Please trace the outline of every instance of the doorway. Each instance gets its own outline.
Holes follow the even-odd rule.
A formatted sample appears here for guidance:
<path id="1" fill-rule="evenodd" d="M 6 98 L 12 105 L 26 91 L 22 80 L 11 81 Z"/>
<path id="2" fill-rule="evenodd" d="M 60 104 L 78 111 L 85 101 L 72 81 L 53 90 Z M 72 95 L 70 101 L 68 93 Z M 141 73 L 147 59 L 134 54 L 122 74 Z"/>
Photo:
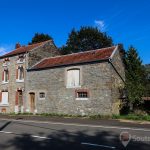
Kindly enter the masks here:
<path id="1" fill-rule="evenodd" d="M 22 110 L 21 111 L 23 104 L 23 94 L 22 90 L 18 90 L 18 111 L 21 112 Z"/>
<path id="2" fill-rule="evenodd" d="M 35 93 L 29 93 L 30 95 L 30 112 L 33 113 L 34 113 L 35 109 Z"/>

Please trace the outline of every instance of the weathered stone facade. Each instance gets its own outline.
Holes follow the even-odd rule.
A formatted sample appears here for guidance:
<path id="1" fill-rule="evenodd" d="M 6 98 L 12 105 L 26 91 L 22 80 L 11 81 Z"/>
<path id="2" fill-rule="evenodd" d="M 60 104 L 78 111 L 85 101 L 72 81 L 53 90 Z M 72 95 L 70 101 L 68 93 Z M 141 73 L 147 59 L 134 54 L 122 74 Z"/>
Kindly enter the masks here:
<path id="1" fill-rule="evenodd" d="M 5 113 L 15 112 L 50 113 L 70 114 L 77 115 L 93 115 L 97 114 L 106 115 L 117 114 L 119 113 L 120 97 L 120 89 L 124 87 L 124 67 L 118 46 L 116 46 L 100 50 L 96 50 L 92 52 L 81 53 L 63 56 L 58 56 L 59 52 L 56 47 L 52 41 L 48 41 L 43 43 L 27 47 L 23 47 L 1 57 L 0 58 L 0 79 L 2 79 L 2 83 L 0 85 L 0 112 L 7 112 Z M 73 70 L 75 69 L 79 71 L 79 85 L 75 87 L 68 87 L 68 70 Z M 18 74 L 18 69 L 22 67 L 24 68 L 23 79 L 19 80 L 18 77 L 20 78 L 20 73 Z M 4 78 L 3 70 L 7 70 L 9 73 L 7 82 L 3 82 Z M 2 99 L 6 101 L 7 95 L 6 97 L 8 91 L 8 103 L 2 103 Z M 39 65 L 40 68 L 41 64 L 43 68 L 34 69 Z M 2 98 L 2 97 L 1 93 L 5 94 L 6 98 Z M 87 97 L 79 97 L 78 98 L 79 94 Z M 20 58 L 24 60 L 23 61 L 19 61 Z"/>
<path id="2" fill-rule="evenodd" d="M 41 70 L 30 70 L 27 74 L 27 87 L 28 91 L 26 91 L 27 105 L 28 111 L 30 111 L 30 93 L 35 93 L 35 112 L 40 113 L 54 113 L 67 114 L 80 115 L 99 114 L 106 115 L 117 114 L 119 113 L 120 97 L 119 88 L 124 86 L 124 83 L 122 79 L 124 79 L 124 68 L 122 60 L 118 49 L 116 49 L 112 57 L 111 62 L 110 60 L 91 63 L 87 63 L 76 65 L 70 65 L 57 67 Z M 67 69 L 78 68 L 80 69 L 80 83 L 81 81 L 80 87 L 74 88 L 67 88 L 66 81 L 66 75 Z M 89 96 L 87 100 L 77 100 L 75 94 L 76 90 L 88 90 Z M 46 95 L 45 99 L 41 100 L 39 98 L 39 93 L 44 91 Z M 117 73 L 114 68 L 114 66 L 119 72 Z"/>
<path id="3" fill-rule="evenodd" d="M 30 50 L 32 51 L 27 51 L 30 46 L 20 48 L 20 51 L 17 49 L 11 52 L 13 52 L 14 53 L 9 53 L 6 55 L 0 57 L 0 77 L 1 81 L 0 88 L 0 112 L 8 113 L 13 112 L 17 112 L 15 113 L 21 112 L 25 112 L 26 110 L 25 105 L 26 107 L 26 99 L 25 90 L 27 90 L 26 87 L 26 81 L 27 71 L 28 67 L 32 64 L 33 65 L 42 59 L 46 57 L 48 57 L 58 55 L 58 51 L 56 47 L 53 42 L 54 41 L 47 41 L 47 42 L 39 44 L 38 46 L 31 46 L 34 47 Z M 23 67 L 23 78 L 22 80 L 18 80 L 16 76 L 18 71 L 18 67 Z M 8 102 L 4 104 L 2 102 L 2 92 L 8 92 Z M 4 74 L 3 74 L 5 69 L 7 69 L 9 74 L 8 77 L 9 78 L 7 82 L 3 82 Z M 21 57 L 23 57 L 23 61 L 19 61 L 20 56 Z M 21 53 L 19 52 L 23 50 L 21 49 L 26 50 Z M 20 95 L 17 94 L 20 93 Z"/>

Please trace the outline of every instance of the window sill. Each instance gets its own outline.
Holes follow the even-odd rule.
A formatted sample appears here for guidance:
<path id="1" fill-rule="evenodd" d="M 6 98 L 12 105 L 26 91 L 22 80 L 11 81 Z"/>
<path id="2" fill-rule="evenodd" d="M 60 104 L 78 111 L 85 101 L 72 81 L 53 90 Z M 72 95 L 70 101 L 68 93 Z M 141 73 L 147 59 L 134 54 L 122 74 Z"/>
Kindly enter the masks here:
<path id="1" fill-rule="evenodd" d="M 9 82 L 10 81 L 6 82 L 2 81 L 2 84 L 8 84 Z"/>
<path id="2" fill-rule="evenodd" d="M 39 98 L 39 100 L 45 100 L 45 98 Z"/>
<path id="3" fill-rule="evenodd" d="M 1 102 L 0 106 L 3 106 L 8 107 L 10 105 L 8 104 L 2 104 Z"/>
<path id="4" fill-rule="evenodd" d="M 17 64 L 23 64 L 25 62 L 23 61 L 17 61 Z"/>
<path id="5" fill-rule="evenodd" d="M 80 88 L 82 86 L 66 86 L 66 88 Z"/>
<path id="6" fill-rule="evenodd" d="M 76 100 L 88 100 L 90 98 L 76 98 Z"/>
<path id="7" fill-rule="evenodd" d="M 18 80 L 17 78 L 16 82 L 20 83 L 24 82 L 24 78 L 23 80 Z"/>

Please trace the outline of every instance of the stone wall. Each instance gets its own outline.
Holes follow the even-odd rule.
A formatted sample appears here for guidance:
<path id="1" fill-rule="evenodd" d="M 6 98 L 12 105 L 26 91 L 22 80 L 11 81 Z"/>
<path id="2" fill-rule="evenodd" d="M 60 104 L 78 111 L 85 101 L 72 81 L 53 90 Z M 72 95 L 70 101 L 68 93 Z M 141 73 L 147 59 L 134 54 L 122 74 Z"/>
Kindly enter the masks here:
<path id="1" fill-rule="evenodd" d="M 39 113 L 51 113 L 72 114 L 76 115 L 78 114 L 82 115 L 86 114 L 100 114 L 107 115 L 111 114 L 112 103 L 111 102 L 111 94 L 112 82 L 110 65 L 107 61 L 102 63 L 88 64 L 83 65 L 75 66 L 62 67 L 38 71 L 31 71 L 27 72 L 27 91 L 26 95 L 28 104 L 27 103 L 28 111 L 30 111 L 30 99 L 29 95 L 30 91 L 35 93 L 36 112 Z M 90 96 L 88 100 L 76 100 L 75 95 L 75 88 L 66 88 L 66 70 L 70 68 L 75 68 L 80 68 L 81 72 L 81 87 L 77 88 L 78 89 L 86 89 L 90 92 L 89 93 Z M 38 97 L 40 91 L 45 91 L 46 93 L 46 99 L 41 101 Z"/>
<path id="2" fill-rule="evenodd" d="M 58 50 L 54 44 L 53 41 L 49 41 L 45 43 L 45 44 L 38 47 L 37 47 L 28 53 L 28 68 L 30 68 L 38 62 L 44 58 L 51 57 L 58 55 L 59 55 L 59 51 Z"/>
<path id="3" fill-rule="evenodd" d="M 23 64 L 19 64 L 17 63 L 18 57 L 19 56 L 12 56 L 14 57 L 9 57 L 8 65 L 4 67 L 3 64 L 3 60 L 5 59 L 0 59 L 0 91 L 7 90 L 8 92 L 8 97 L 9 95 L 8 101 L 9 99 L 9 104 L 4 106 L 5 105 L 0 105 L 0 113 L 2 109 L 6 109 L 6 111 L 7 113 L 12 112 L 16 111 L 15 110 L 15 106 L 16 92 L 18 88 L 25 90 L 24 89 L 24 82 L 16 82 L 16 70 L 19 65 L 23 65 L 25 70 L 26 70 L 26 66 L 25 61 Z M 9 82 L 7 83 L 2 83 L 2 75 L 4 68 L 8 68 L 9 74 Z M 25 99 L 24 90 L 23 93 L 23 102 Z M 25 58 L 26 60 L 26 57 Z"/>
<path id="4" fill-rule="evenodd" d="M 120 93 L 124 87 L 125 75 L 125 69 L 123 61 L 121 57 L 121 55 L 119 51 L 120 50 L 117 50 L 114 55 L 112 59 L 112 61 L 113 67 L 110 63 L 111 67 L 112 81 L 112 113 L 115 114 L 119 114 L 121 103 L 121 93 Z"/>

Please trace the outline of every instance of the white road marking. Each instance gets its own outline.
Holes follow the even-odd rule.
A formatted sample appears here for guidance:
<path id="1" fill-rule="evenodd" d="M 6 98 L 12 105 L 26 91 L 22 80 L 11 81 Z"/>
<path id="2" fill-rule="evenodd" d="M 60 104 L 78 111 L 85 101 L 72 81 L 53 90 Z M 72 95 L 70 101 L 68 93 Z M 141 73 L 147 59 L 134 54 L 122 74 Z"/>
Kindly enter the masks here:
<path id="1" fill-rule="evenodd" d="M 43 139 L 52 139 L 52 138 L 41 136 L 34 135 L 30 135 L 31 137 Z M 20 136 L 23 134 L 17 134 L 12 132 L 6 131 L 0 131 L 0 133 L 11 134 L 21 135 Z"/>
<path id="2" fill-rule="evenodd" d="M 74 123 L 76 124 L 72 123 L 68 123 L 56 122 L 50 122 L 52 121 L 46 122 L 39 121 L 27 120 L 22 120 L 8 119 L 0 119 L 1 120 L 7 120 L 11 121 L 10 120 L 14 122 L 26 122 L 31 123 L 46 124 L 52 124 L 57 125 L 72 126 L 86 127 L 95 128 L 99 128 L 112 129 L 127 130 L 139 131 L 150 132 L 150 129 L 144 128 L 134 128 L 126 127 L 112 126 L 95 125 L 88 124 L 84 124 Z"/>
<path id="3" fill-rule="evenodd" d="M 43 137 L 34 135 L 30 135 L 35 138 L 46 139 L 51 139 L 53 138 Z"/>
<path id="4" fill-rule="evenodd" d="M 104 145 L 97 144 L 87 143 L 83 142 L 80 144 L 84 145 L 88 145 L 91 146 L 100 147 L 112 149 L 116 149 L 116 147 Z"/>
<path id="5" fill-rule="evenodd" d="M 0 131 L 0 133 L 12 134 L 14 133 L 12 132 L 4 131 Z"/>

